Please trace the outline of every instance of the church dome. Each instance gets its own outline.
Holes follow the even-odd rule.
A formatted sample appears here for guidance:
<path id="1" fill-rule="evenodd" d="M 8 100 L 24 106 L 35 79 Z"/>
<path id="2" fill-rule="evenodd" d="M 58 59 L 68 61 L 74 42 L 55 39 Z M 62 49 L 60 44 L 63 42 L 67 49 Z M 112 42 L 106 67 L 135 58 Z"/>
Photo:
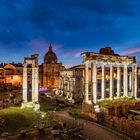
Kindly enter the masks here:
<path id="1" fill-rule="evenodd" d="M 49 64 L 57 63 L 57 57 L 55 53 L 53 52 L 52 47 L 50 44 L 48 52 L 45 54 L 44 59 L 44 63 Z"/>

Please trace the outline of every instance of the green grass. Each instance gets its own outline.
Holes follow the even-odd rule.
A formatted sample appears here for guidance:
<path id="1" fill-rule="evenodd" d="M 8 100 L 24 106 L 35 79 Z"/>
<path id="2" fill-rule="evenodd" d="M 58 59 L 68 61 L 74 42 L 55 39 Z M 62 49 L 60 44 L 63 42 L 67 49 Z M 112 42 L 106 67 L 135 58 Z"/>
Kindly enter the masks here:
<path id="1" fill-rule="evenodd" d="M 92 118 L 82 113 L 82 109 L 80 108 L 72 108 L 68 111 L 69 115 L 71 115 L 73 117 L 79 119 L 77 118 L 86 120 L 90 121 L 94 121 Z"/>
<path id="2" fill-rule="evenodd" d="M 40 102 L 41 108 L 40 107 L 41 111 L 51 111 L 58 110 L 56 111 L 66 109 L 68 107 L 73 107 L 73 104 L 62 98 L 59 98 L 55 100 L 50 100 L 52 101 L 48 100 Z"/>
<path id="3" fill-rule="evenodd" d="M 32 110 L 30 109 L 22 109 L 15 107 L 11 107 L 6 109 L 0 110 L 0 117 L 4 119 L 6 121 L 6 125 L 2 128 L 1 127 L 0 132 L 8 132 L 15 133 L 19 132 L 19 131 L 24 129 L 28 129 L 37 123 L 39 118 L 39 114 L 38 114 Z"/>
<path id="4" fill-rule="evenodd" d="M 121 98 L 113 100 L 105 100 L 98 102 L 98 105 L 102 107 L 108 107 L 119 106 L 125 104 L 134 104 L 132 103 L 138 102 L 135 98 L 131 97 L 133 98 L 129 98 L 125 97 L 126 98 Z"/>

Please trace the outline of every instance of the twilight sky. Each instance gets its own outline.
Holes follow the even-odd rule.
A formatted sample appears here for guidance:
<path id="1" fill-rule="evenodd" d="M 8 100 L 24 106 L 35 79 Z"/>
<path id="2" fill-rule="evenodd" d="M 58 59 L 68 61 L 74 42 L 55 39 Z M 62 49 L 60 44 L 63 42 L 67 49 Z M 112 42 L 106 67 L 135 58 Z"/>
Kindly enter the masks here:
<path id="1" fill-rule="evenodd" d="M 82 58 L 79 54 L 85 51 L 91 51 L 98 52 L 101 47 L 112 46 L 116 53 L 123 55 L 134 55 L 138 56 L 138 60 L 140 63 L 140 0 L 0 0 L 0 62 L 22 62 L 24 56 L 29 56 L 34 53 L 39 53 L 40 55 L 39 61 L 43 63 L 43 58 L 48 49 L 49 44 L 51 43 L 59 59 L 64 65 L 69 66 L 82 63 Z"/>

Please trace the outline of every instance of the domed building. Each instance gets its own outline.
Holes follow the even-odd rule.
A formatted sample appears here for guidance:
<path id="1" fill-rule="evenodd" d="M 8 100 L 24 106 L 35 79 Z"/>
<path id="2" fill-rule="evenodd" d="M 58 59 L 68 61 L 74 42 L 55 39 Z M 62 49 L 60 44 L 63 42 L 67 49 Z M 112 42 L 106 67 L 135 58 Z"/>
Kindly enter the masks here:
<path id="1" fill-rule="evenodd" d="M 57 88 L 59 87 L 59 83 L 60 83 L 59 79 L 60 75 L 60 71 L 65 69 L 65 67 L 61 64 L 63 63 L 58 63 L 58 59 L 56 53 L 55 55 L 55 51 L 54 53 L 51 45 L 50 45 L 47 53 L 45 54 L 44 59 L 44 63 L 41 64 L 39 68 L 39 81 L 40 87 L 47 87 L 48 89 Z"/>

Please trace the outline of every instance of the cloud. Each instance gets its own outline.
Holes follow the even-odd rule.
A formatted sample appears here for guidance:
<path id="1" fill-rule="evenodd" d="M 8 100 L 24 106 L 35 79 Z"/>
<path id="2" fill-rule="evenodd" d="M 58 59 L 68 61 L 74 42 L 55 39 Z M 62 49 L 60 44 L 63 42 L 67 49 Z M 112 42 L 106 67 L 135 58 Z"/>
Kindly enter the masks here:
<path id="1" fill-rule="evenodd" d="M 139 29 L 140 17 L 140 13 L 139 9 L 140 5 L 140 0 L 127 1 L 129 0 L 97 0 L 99 1 L 91 0 L 58 0 L 11 0 L 0 0 L 0 41 L 3 46 L 5 50 L 3 52 L 6 56 L 6 50 L 8 54 L 18 54 L 21 56 L 30 54 L 35 52 L 39 52 L 42 56 L 45 54 L 50 43 L 54 46 L 54 49 L 60 58 L 66 62 L 67 57 L 74 57 L 71 62 L 67 60 L 67 62 L 72 64 L 76 62 L 80 63 L 79 53 L 88 50 L 95 51 L 99 50 L 99 46 L 104 47 L 109 44 L 117 46 L 125 43 L 130 40 L 134 41 L 133 44 L 138 41 L 140 34 Z M 127 49 L 127 45 L 119 48 L 123 50 Z M 133 53 L 133 51 L 128 50 L 128 54 Z"/>

